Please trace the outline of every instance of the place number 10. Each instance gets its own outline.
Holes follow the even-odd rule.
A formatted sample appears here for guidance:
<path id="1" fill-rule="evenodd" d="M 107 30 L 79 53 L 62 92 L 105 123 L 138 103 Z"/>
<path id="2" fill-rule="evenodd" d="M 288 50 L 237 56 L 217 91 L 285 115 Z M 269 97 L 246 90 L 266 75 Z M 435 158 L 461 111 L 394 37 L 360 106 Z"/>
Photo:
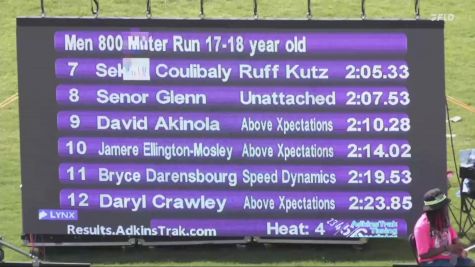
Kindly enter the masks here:
<path id="1" fill-rule="evenodd" d="M 87 147 L 86 142 L 82 141 L 75 142 L 71 141 L 69 141 L 66 144 L 67 149 L 68 147 L 68 151 L 69 155 L 71 155 L 75 154 L 75 152 L 80 155 L 82 155 L 86 154 L 87 150 Z"/>

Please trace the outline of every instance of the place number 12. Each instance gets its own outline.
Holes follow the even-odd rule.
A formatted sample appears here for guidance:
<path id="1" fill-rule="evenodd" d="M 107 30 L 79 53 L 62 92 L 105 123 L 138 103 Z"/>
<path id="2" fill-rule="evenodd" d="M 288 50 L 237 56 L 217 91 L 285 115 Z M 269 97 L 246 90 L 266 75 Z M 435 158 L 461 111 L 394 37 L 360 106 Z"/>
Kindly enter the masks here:
<path id="1" fill-rule="evenodd" d="M 88 194 L 84 193 L 80 193 L 77 195 L 77 199 L 75 193 L 72 193 L 68 195 L 68 200 L 70 201 L 70 205 L 71 207 L 75 207 L 76 205 L 79 207 L 88 207 Z"/>

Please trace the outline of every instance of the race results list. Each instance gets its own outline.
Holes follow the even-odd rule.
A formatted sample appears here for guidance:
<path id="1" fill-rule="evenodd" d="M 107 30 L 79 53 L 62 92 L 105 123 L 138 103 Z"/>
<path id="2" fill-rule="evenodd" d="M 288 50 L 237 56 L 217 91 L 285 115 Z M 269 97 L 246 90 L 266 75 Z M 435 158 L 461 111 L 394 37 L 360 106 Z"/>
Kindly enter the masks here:
<path id="1" fill-rule="evenodd" d="M 407 219 L 419 211 L 414 186 L 421 172 L 414 168 L 419 156 L 413 136 L 419 134 L 412 113 L 417 102 L 411 82 L 418 70 L 411 59 L 409 35 L 403 30 L 266 29 L 224 28 L 135 28 L 111 29 L 99 28 L 54 29 L 55 131 L 57 161 L 54 196 L 56 203 L 38 208 L 38 221 L 45 223 L 59 223 L 61 234 L 78 235 L 218 238 L 245 236 L 289 238 L 395 238 L 407 236 L 414 219 Z"/>

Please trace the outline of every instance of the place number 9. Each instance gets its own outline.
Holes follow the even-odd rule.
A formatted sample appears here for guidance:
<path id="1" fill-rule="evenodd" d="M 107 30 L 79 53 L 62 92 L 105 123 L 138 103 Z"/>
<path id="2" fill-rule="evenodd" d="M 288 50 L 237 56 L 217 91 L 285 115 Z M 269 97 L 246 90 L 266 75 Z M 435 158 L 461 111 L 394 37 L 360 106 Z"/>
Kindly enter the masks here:
<path id="1" fill-rule="evenodd" d="M 69 91 L 69 98 L 70 102 L 71 102 L 75 103 L 79 101 L 79 90 L 76 88 L 71 88 Z"/>
<path id="2" fill-rule="evenodd" d="M 70 127 L 73 129 L 77 129 L 80 125 L 80 117 L 77 115 L 71 115 L 70 118 Z"/>

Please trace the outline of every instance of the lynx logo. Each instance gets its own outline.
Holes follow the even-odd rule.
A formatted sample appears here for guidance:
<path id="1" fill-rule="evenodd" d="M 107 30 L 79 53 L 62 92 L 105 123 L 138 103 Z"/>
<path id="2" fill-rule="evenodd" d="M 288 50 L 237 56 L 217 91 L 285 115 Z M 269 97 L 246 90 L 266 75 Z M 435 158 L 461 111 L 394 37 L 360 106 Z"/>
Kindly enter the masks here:
<path id="1" fill-rule="evenodd" d="M 78 219 L 78 214 L 77 210 L 50 210 L 40 209 L 38 215 L 38 219 L 41 220 L 52 220 L 71 221 L 77 221 Z"/>

